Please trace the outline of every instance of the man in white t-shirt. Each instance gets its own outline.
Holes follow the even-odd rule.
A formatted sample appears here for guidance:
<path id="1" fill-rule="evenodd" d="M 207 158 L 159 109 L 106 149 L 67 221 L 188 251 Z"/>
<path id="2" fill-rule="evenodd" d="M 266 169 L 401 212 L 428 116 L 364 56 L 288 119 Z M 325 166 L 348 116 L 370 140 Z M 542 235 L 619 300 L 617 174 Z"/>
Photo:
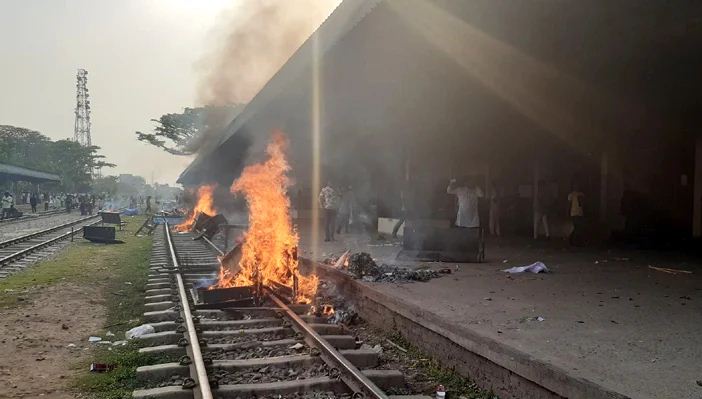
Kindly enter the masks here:
<path id="1" fill-rule="evenodd" d="M 569 237 L 569 243 L 572 245 L 577 245 L 580 241 L 582 223 L 584 216 L 583 204 L 584 198 L 584 193 L 580 191 L 577 184 L 573 184 L 573 190 L 568 194 L 569 208 L 569 215 L 573 224 L 573 229 Z"/>
<path id="2" fill-rule="evenodd" d="M 335 241 L 334 235 L 336 224 L 336 216 L 339 206 L 339 198 L 336 191 L 332 187 L 331 182 L 328 182 L 321 190 L 319 196 L 319 203 L 324 212 L 325 230 L 325 241 Z"/>
<path id="3" fill-rule="evenodd" d="M 472 228 L 480 227 L 480 221 L 478 209 L 478 200 L 484 196 L 482 191 L 477 185 L 469 184 L 465 181 L 457 183 L 456 179 L 451 179 L 446 193 L 456 195 L 458 202 L 458 210 L 455 224 L 457 227 Z"/>

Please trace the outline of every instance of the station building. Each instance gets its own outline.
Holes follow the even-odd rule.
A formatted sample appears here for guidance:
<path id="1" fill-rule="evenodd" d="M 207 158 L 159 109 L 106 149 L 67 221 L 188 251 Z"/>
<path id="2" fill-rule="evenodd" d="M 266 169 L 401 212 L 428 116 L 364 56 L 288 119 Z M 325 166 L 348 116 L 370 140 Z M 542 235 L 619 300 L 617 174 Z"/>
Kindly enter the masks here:
<path id="1" fill-rule="evenodd" d="M 541 194 L 555 198 L 554 233 L 567 234 L 567 195 L 575 181 L 585 194 L 586 215 L 592 235 L 605 238 L 625 228 L 626 219 L 635 220 L 638 231 L 663 232 L 667 238 L 684 239 L 702 236 L 702 124 L 700 120 L 702 53 L 702 2 L 679 2 L 673 7 L 663 2 L 620 1 L 504 2 L 489 0 L 345 0 L 263 88 L 209 150 L 201 153 L 178 180 L 187 186 L 213 181 L 229 185 L 246 163 L 260 155 L 272 129 L 282 129 L 291 141 L 291 162 L 298 187 L 308 195 L 302 203 L 313 204 L 312 181 L 316 153 L 322 177 L 353 185 L 361 199 L 373 204 L 377 217 L 393 217 L 398 210 L 398 192 L 404 184 L 414 188 L 413 207 L 418 217 L 450 220 L 453 205 L 445 187 L 452 176 L 476 176 L 486 188 L 495 181 L 504 199 L 503 229 L 509 233 L 531 236 L 534 205 Z"/>

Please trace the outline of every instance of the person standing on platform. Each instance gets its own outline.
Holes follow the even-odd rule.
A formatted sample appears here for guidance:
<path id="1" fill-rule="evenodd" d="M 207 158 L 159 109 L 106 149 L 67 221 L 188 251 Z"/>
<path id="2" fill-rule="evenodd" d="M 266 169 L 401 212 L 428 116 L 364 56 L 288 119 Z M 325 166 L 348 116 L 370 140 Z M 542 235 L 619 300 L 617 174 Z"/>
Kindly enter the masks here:
<path id="1" fill-rule="evenodd" d="M 489 198 L 489 230 L 490 234 L 497 237 L 501 236 L 501 228 L 500 224 L 501 210 L 501 193 L 497 186 L 497 184 L 493 181 L 490 188 L 488 196 Z"/>
<path id="2" fill-rule="evenodd" d="M 538 240 L 540 227 L 543 226 L 544 234 L 548 241 L 550 238 L 550 230 L 549 217 L 553 212 L 554 200 L 553 196 L 547 187 L 545 181 L 541 180 L 538 183 L 538 197 L 536 203 L 536 211 L 534 217 L 533 238 Z"/>
<path id="3" fill-rule="evenodd" d="M 325 241 L 335 241 L 334 236 L 336 224 L 336 217 L 339 204 L 338 196 L 336 192 L 332 187 L 330 182 L 328 182 L 321 190 L 319 196 L 319 203 L 324 211 L 325 231 Z"/>
<path id="4" fill-rule="evenodd" d="M 354 211 L 354 207 L 355 199 L 352 187 L 350 184 L 341 196 L 341 200 L 339 208 L 338 218 L 336 230 L 336 234 L 341 234 L 342 228 L 345 233 L 349 233 L 349 225 L 353 223 Z"/>
<path id="5" fill-rule="evenodd" d="M 478 208 L 478 202 L 484 195 L 482 190 L 477 185 L 468 182 L 468 179 L 464 179 L 460 182 L 452 178 L 446 192 L 457 196 L 458 202 L 458 209 L 455 223 L 456 227 L 469 228 L 476 228 L 480 227 L 480 220 Z"/>
<path id="6" fill-rule="evenodd" d="M 399 230 L 406 221 L 409 211 L 409 203 L 408 205 L 409 197 L 409 184 L 406 182 L 403 188 L 399 191 L 400 207 L 400 211 L 399 218 L 393 228 L 392 235 L 393 238 L 397 238 Z"/>
<path id="7" fill-rule="evenodd" d="M 65 199 L 65 205 L 67 213 L 70 213 L 73 207 L 73 200 L 72 195 L 68 194 Z"/>
<path id="8" fill-rule="evenodd" d="M 569 215 L 573 225 L 573 229 L 569 237 L 569 243 L 572 245 L 577 245 L 581 244 L 582 237 L 582 230 L 584 215 L 584 210 L 583 203 L 585 195 L 580 191 L 577 183 L 574 183 L 572 190 L 567 197 L 569 202 Z"/>
<path id="9" fill-rule="evenodd" d="M 32 213 L 36 213 L 37 212 L 37 208 L 38 200 L 36 193 L 32 193 L 30 197 L 30 204 Z"/>
<path id="10" fill-rule="evenodd" d="M 14 199 L 10 193 L 9 192 L 5 192 L 2 198 L 2 212 L 1 219 L 3 220 L 8 217 L 12 214 L 12 208 L 14 205 Z"/>

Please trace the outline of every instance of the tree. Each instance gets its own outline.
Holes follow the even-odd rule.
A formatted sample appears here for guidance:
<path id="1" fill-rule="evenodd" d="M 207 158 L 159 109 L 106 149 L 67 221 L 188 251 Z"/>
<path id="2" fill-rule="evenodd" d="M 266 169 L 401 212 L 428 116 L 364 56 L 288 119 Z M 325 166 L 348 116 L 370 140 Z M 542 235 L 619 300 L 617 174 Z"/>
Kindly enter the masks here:
<path id="1" fill-rule="evenodd" d="M 90 185 L 92 181 L 91 172 L 100 167 L 114 167 L 115 165 L 104 161 L 104 156 L 98 153 L 100 146 L 83 146 L 76 142 L 69 140 L 60 140 L 53 142 L 47 137 L 38 132 L 19 127 L 0 125 L 0 162 L 57 174 L 62 178 L 60 189 L 67 191 L 89 191 Z"/>
<path id="2" fill-rule="evenodd" d="M 197 152 L 201 144 L 209 135 L 221 133 L 242 110 L 244 106 L 238 105 L 230 106 L 208 106 L 196 108 L 185 108 L 183 112 L 178 114 L 172 113 L 163 115 L 158 119 L 151 119 L 155 124 L 154 133 L 144 133 L 137 130 L 136 134 L 139 141 L 145 142 L 162 149 L 167 152 L 174 155 L 190 155 Z"/>
<path id="3" fill-rule="evenodd" d="M 92 183 L 93 192 L 98 193 L 106 193 L 110 196 L 114 196 L 118 191 L 118 178 L 115 176 L 106 176 L 93 179 L 93 185 Z"/>

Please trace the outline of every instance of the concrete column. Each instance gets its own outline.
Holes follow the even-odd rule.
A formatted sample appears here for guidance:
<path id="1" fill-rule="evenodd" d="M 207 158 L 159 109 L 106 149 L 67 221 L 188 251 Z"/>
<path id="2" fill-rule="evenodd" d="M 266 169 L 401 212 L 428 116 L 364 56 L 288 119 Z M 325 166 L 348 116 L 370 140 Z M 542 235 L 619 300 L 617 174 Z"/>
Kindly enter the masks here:
<path id="1" fill-rule="evenodd" d="M 693 234 L 694 237 L 702 237 L 702 138 L 696 138 L 695 157 L 694 181 L 693 198 L 693 214 L 692 218 Z"/>
<path id="2" fill-rule="evenodd" d="M 538 199 L 540 194 L 539 191 L 540 169 L 538 160 L 535 160 L 533 166 L 533 171 L 532 194 L 532 210 L 533 238 L 536 239 L 538 238 L 538 222 L 537 217 Z"/>
<path id="3" fill-rule="evenodd" d="M 603 151 L 601 155 L 600 176 L 600 221 L 604 222 L 608 222 L 608 192 L 609 170 L 608 154 L 607 151 Z"/>

